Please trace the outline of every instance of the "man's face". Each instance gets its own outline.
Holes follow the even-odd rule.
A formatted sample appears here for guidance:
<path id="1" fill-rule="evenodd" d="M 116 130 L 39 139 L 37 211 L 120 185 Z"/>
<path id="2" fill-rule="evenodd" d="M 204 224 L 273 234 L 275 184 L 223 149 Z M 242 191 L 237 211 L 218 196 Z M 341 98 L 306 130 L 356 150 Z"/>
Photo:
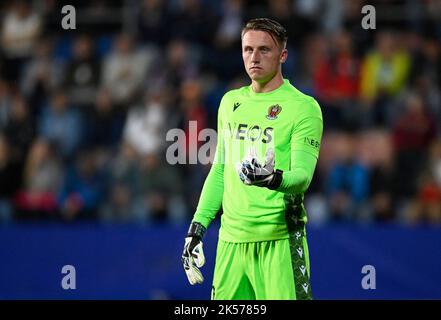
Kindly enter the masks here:
<path id="1" fill-rule="evenodd" d="M 246 71 L 250 78 L 254 81 L 261 83 L 267 82 L 273 78 L 279 70 L 281 63 L 285 62 L 287 55 L 287 50 L 280 47 L 271 36 L 271 35 L 266 32 L 254 30 L 249 30 L 242 36 L 242 54 Z"/>

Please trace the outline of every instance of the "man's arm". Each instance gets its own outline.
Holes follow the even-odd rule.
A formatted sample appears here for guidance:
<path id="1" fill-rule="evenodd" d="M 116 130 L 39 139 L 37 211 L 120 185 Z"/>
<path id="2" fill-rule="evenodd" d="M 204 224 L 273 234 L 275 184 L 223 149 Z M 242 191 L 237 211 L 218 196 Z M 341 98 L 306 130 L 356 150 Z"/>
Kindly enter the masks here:
<path id="1" fill-rule="evenodd" d="M 223 178 L 224 174 L 224 168 L 223 164 L 216 164 L 214 162 L 204 183 L 197 208 L 193 218 L 192 222 L 198 222 L 202 224 L 206 228 L 207 228 L 218 212 L 220 210 L 222 202 L 224 186 Z"/>
<path id="2" fill-rule="evenodd" d="M 204 278 L 199 269 L 205 264 L 205 258 L 203 252 L 203 244 L 202 239 L 207 228 L 218 212 L 221 207 L 224 187 L 224 144 L 222 131 L 221 108 L 219 108 L 218 117 L 218 134 L 217 145 L 213 164 L 203 186 L 196 212 L 191 223 L 185 239 L 184 249 L 181 258 L 186 274 L 191 285 L 199 284 L 203 282 Z"/>
<path id="3" fill-rule="evenodd" d="M 317 158 L 311 154 L 307 152 L 303 151 L 292 151 L 292 156 L 295 160 L 292 167 L 290 171 L 283 172 L 283 176 L 282 181 L 280 185 L 276 190 L 282 192 L 292 194 L 297 194 L 304 193 L 308 188 L 312 180 L 317 160 Z"/>
<path id="4" fill-rule="evenodd" d="M 312 180 L 318 158 L 319 152 L 323 129 L 323 120 L 319 117 L 308 117 L 299 122 L 294 128 L 291 139 L 291 167 L 289 171 L 283 172 L 283 178 L 280 185 L 277 189 L 277 191 L 293 194 L 305 193 Z"/>

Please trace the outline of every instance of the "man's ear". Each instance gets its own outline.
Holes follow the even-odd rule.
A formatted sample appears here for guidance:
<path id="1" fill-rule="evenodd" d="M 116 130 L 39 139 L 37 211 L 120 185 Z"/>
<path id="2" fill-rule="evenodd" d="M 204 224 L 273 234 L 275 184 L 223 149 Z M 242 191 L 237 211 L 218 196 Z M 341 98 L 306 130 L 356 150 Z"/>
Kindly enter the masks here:
<path id="1" fill-rule="evenodd" d="M 288 55 L 288 51 L 286 48 L 282 50 L 280 57 L 280 63 L 284 63 L 287 59 Z"/>

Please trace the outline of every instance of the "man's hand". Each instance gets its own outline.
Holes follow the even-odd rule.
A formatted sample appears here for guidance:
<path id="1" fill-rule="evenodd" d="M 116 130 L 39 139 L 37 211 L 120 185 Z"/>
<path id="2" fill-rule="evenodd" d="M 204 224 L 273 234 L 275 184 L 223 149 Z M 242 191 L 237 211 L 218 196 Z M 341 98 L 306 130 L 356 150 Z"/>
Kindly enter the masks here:
<path id="1" fill-rule="evenodd" d="M 187 235 L 185 239 L 184 249 L 182 255 L 182 261 L 186 274 L 191 285 L 197 284 L 197 283 L 201 284 L 204 280 L 201 271 L 198 269 L 205 264 L 205 259 L 203 251 L 203 247 L 202 238 L 206 230 L 204 226 L 197 222 L 193 222 L 190 226 Z"/>
<path id="2" fill-rule="evenodd" d="M 248 154 L 244 159 L 242 163 L 237 165 L 237 171 L 242 182 L 247 185 L 252 185 L 260 187 L 266 187 L 273 190 L 277 189 L 280 185 L 282 181 L 282 177 L 283 171 L 279 170 L 274 171 L 275 162 L 274 157 L 274 152 L 272 148 L 268 149 L 265 155 L 265 163 L 266 164 L 262 165 L 257 157 L 256 152 L 254 147 L 251 147 Z"/>

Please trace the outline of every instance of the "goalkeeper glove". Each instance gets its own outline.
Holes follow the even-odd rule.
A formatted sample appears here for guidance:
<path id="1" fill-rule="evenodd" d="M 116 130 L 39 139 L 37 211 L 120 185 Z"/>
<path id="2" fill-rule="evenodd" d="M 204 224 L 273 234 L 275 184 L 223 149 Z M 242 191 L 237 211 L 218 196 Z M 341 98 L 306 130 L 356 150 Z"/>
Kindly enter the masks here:
<path id="1" fill-rule="evenodd" d="M 197 222 L 193 222 L 190 226 L 187 235 L 185 239 L 184 249 L 182 255 L 182 259 L 183 266 L 189 281 L 191 285 L 197 284 L 197 283 L 201 284 L 204 279 L 200 270 L 198 269 L 205 264 L 205 259 L 203 251 L 203 246 L 202 239 L 206 229 L 203 225 Z"/>
<path id="2" fill-rule="evenodd" d="M 283 171 L 278 169 L 274 171 L 275 162 L 274 157 L 274 152 L 272 148 L 268 149 L 265 155 L 265 164 L 262 166 L 257 157 L 254 147 L 249 149 L 249 153 L 244 159 L 242 163 L 237 165 L 237 171 L 242 182 L 247 185 L 252 185 L 260 187 L 266 187 L 272 190 L 277 189 L 280 185 L 282 181 L 283 175 L 282 177 Z"/>

